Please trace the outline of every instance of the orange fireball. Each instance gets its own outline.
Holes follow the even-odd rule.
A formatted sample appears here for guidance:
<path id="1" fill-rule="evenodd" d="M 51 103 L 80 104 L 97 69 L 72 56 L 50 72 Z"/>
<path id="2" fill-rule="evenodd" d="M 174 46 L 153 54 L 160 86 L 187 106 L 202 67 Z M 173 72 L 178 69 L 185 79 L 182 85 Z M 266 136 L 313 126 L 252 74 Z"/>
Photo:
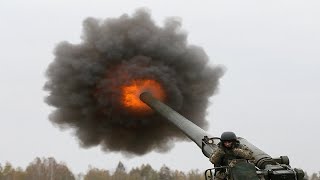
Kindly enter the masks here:
<path id="1" fill-rule="evenodd" d="M 163 88 L 160 83 L 155 80 L 151 79 L 142 79 L 138 80 L 133 80 L 131 84 L 122 87 L 122 102 L 124 106 L 125 107 L 130 110 L 135 112 L 142 113 L 150 112 L 151 108 L 149 107 L 144 103 L 140 100 L 140 94 L 144 92 L 150 92 L 153 96 L 161 101 L 165 100 L 165 92 Z"/>

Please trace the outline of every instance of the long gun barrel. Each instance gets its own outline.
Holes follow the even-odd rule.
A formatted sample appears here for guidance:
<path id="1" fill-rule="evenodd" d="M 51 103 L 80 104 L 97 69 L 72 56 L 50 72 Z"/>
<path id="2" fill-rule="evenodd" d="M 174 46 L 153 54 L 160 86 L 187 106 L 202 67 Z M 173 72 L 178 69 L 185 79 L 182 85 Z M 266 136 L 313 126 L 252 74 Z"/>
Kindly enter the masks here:
<path id="1" fill-rule="evenodd" d="M 168 106 L 161 102 L 155 98 L 148 92 L 145 92 L 140 95 L 140 99 L 150 107 L 157 112 L 167 119 L 177 127 L 187 136 L 193 141 L 202 149 L 203 143 L 203 137 L 212 137 L 211 135 L 178 113 Z M 253 152 L 254 157 L 256 162 L 256 166 L 260 168 L 264 168 L 266 164 L 276 164 L 269 155 L 261 150 L 250 143 L 245 139 L 239 138 L 239 142 L 249 147 Z M 204 153 L 207 157 L 211 157 L 210 156 L 216 147 L 216 145 L 214 145 L 209 148 L 205 148 Z M 215 141 L 214 144 L 217 144 Z"/>
<path id="2" fill-rule="evenodd" d="M 187 136 L 201 148 L 202 148 L 202 139 L 205 137 L 211 137 L 209 134 L 198 126 L 193 123 L 168 106 L 161 102 L 155 98 L 149 93 L 145 92 L 140 95 L 140 99 L 150 107 L 157 112 L 167 119 L 178 128 Z M 213 150 L 212 148 L 205 148 L 204 151 L 204 155 L 208 157 L 212 154 Z"/>
<path id="3" fill-rule="evenodd" d="M 152 96 L 149 92 L 143 92 L 140 96 L 141 101 L 142 101 L 158 113 L 164 117 L 183 132 L 187 136 L 194 142 L 202 149 L 204 155 L 209 158 L 217 147 L 217 143 L 219 142 L 219 138 L 210 138 L 211 142 L 205 140 L 209 137 L 214 137 L 208 133 L 192 122 L 187 119 L 171 108 L 158 100 Z M 238 139 L 240 143 L 245 145 L 253 151 L 253 155 L 255 162 L 256 166 L 261 169 L 268 169 L 266 172 L 272 171 L 278 169 L 283 169 L 279 164 L 284 164 L 289 166 L 289 160 L 285 155 L 277 159 L 274 159 L 266 153 L 255 146 L 249 142 L 245 139 L 239 137 Z M 303 171 L 295 170 L 294 174 L 299 174 L 303 177 Z"/>

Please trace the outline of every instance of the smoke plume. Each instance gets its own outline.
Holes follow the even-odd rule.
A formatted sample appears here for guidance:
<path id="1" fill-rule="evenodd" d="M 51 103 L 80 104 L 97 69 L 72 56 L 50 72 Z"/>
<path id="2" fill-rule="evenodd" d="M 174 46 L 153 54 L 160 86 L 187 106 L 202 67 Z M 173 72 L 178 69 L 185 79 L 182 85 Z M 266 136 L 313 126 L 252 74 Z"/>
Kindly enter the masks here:
<path id="1" fill-rule="evenodd" d="M 104 151 L 115 151 L 129 154 L 142 155 L 153 150 L 161 152 L 169 151 L 175 140 L 186 140 L 185 136 L 160 116 L 156 113 L 146 114 L 136 113 L 124 108 L 121 102 L 121 87 L 129 84 L 134 79 L 154 79 L 162 85 L 166 94 L 165 103 L 202 128 L 206 128 L 207 124 L 205 117 L 209 97 L 213 95 L 217 87 L 219 79 L 224 71 L 219 67 L 208 66 L 208 57 L 201 47 L 188 44 L 187 39 L 187 34 L 181 30 L 181 22 L 175 18 L 167 19 L 162 27 L 155 24 L 146 10 L 138 10 L 131 16 L 125 14 L 117 18 L 109 18 L 105 20 L 100 20 L 93 18 L 87 18 L 83 23 L 82 43 L 78 44 L 73 44 L 66 42 L 59 43 L 54 51 L 55 59 L 49 66 L 47 70 L 47 80 L 45 87 L 49 94 L 45 101 L 56 109 L 48 116 L 52 123 L 62 128 L 69 128 L 73 129 L 82 147 L 90 147 L 100 145 Z"/>

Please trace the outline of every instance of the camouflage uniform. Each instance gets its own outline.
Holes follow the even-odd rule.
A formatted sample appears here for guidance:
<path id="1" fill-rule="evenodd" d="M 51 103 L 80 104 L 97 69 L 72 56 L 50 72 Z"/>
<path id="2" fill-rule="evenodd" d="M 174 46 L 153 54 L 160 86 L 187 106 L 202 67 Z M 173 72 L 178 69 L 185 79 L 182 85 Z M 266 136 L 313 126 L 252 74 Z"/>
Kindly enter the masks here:
<path id="1" fill-rule="evenodd" d="M 225 166 L 229 166 L 233 159 L 246 159 L 248 160 L 253 159 L 252 153 L 253 153 L 249 148 L 244 145 L 241 145 L 238 141 L 234 142 L 234 143 L 232 148 L 225 148 L 220 141 L 220 143 L 218 143 L 218 147 L 215 151 L 210 158 L 210 161 L 216 166 L 214 167 Z M 215 179 L 220 180 L 226 179 L 226 177 L 225 170 L 217 170 L 215 175 Z"/>

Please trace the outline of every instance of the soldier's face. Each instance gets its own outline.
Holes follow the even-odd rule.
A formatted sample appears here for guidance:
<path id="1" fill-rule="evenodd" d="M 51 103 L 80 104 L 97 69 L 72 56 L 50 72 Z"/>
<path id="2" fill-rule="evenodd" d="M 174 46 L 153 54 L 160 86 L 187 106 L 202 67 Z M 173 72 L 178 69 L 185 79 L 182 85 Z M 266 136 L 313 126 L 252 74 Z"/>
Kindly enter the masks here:
<path id="1" fill-rule="evenodd" d="M 230 148 L 232 147 L 232 141 L 224 141 L 223 144 L 225 147 Z"/>

